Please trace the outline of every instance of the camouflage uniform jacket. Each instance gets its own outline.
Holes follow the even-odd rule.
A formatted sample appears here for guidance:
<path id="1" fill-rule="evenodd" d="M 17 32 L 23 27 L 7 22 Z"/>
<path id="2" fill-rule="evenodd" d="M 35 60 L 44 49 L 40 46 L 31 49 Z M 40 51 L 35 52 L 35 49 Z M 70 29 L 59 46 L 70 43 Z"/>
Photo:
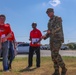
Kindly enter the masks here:
<path id="1" fill-rule="evenodd" d="M 52 31 L 51 32 L 51 34 L 46 34 L 46 38 L 50 37 L 50 41 L 54 40 L 58 40 L 62 42 L 63 43 L 64 42 L 64 38 L 62 25 L 62 21 L 61 17 L 56 16 L 54 15 L 52 19 L 49 20 L 48 25 L 48 30 Z"/>

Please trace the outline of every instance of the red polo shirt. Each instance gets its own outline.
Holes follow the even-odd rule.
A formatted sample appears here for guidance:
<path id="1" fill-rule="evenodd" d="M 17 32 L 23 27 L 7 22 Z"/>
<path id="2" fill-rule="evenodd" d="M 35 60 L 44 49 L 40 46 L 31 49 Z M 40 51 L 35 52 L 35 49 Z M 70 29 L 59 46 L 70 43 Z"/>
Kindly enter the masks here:
<path id="1" fill-rule="evenodd" d="M 30 41 L 30 46 L 37 47 L 35 46 L 40 46 L 40 42 L 36 44 L 33 43 L 36 42 L 40 39 L 42 35 L 41 31 L 36 28 L 36 29 L 31 31 L 30 33 L 30 37 L 31 43 Z"/>
<path id="2" fill-rule="evenodd" d="M 0 33 L 0 43 L 1 41 L 1 31 Z"/>
<path id="3" fill-rule="evenodd" d="M 1 38 L 3 38 L 8 35 L 11 31 L 10 25 L 6 24 L 2 25 L 0 25 L 0 28 Z"/>
<path id="4" fill-rule="evenodd" d="M 12 34 L 10 38 L 7 39 L 10 41 L 16 40 L 15 39 L 14 32 L 12 30 Z"/>
<path id="5" fill-rule="evenodd" d="M 0 31 L 0 38 L 2 34 L 1 33 Z"/>
<path id="6" fill-rule="evenodd" d="M 1 35 L 2 35 L 0 31 L 0 37 L 1 39 Z"/>

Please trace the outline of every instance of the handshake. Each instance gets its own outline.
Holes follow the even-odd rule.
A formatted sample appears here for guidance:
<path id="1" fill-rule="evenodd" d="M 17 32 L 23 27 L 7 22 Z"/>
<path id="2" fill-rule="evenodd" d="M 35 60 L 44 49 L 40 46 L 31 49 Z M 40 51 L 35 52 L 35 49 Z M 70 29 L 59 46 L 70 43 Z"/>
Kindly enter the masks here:
<path id="1" fill-rule="evenodd" d="M 43 39 L 47 38 L 46 37 L 46 35 L 44 35 L 40 38 Z"/>
<path id="2" fill-rule="evenodd" d="M 46 32 L 46 34 L 51 34 L 51 31 L 50 30 L 46 30 L 42 32 Z M 46 39 L 46 35 L 44 35 L 40 38 L 43 39 L 45 40 Z"/>

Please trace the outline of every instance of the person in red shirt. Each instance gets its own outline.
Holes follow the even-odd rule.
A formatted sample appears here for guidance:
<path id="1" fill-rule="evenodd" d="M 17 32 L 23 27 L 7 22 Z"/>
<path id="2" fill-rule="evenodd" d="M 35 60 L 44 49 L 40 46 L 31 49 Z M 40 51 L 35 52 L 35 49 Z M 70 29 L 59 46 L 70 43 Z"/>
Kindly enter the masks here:
<path id="1" fill-rule="evenodd" d="M 10 25 L 5 24 L 6 17 L 4 16 L 6 15 L 0 15 L 0 27 L 1 39 L 1 44 L 0 55 L 0 57 L 2 52 L 3 54 L 3 69 L 4 71 L 8 71 L 8 39 L 11 35 L 11 30 Z"/>
<path id="2" fill-rule="evenodd" d="M 13 59 L 14 59 L 17 52 L 16 51 L 16 42 L 13 30 L 12 33 L 12 34 L 10 38 L 8 38 L 9 42 L 9 51 L 8 56 L 9 64 L 8 62 L 9 66 L 10 71 L 11 70 L 11 66 Z"/>
<path id="3" fill-rule="evenodd" d="M 1 31 L 0 33 L 0 50 L 1 48 Z"/>
<path id="4" fill-rule="evenodd" d="M 37 27 L 37 23 L 33 22 L 35 23 L 32 23 L 32 27 L 33 29 L 30 33 L 30 39 L 28 40 L 32 41 L 30 43 L 29 53 L 28 58 L 28 67 L 26 68 L 30 68 L 32 66 L 32 62 L 34 51 L 36 54 L 36 67 L 40 67 L 40 43 L 42 35 L 41 31 L 40 30 L 35 27 Z"/>

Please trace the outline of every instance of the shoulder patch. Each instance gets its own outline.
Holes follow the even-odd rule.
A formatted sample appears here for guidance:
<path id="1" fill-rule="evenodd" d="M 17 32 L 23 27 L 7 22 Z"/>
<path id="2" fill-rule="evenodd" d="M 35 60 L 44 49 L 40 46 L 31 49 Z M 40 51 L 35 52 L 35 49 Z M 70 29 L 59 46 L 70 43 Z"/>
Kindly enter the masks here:
<path id="1" fill-rule="evenodd" d="M 61 21 L 62 23 L 62 18 L 60 17 L 58 17 L 58 21 Z"/>

